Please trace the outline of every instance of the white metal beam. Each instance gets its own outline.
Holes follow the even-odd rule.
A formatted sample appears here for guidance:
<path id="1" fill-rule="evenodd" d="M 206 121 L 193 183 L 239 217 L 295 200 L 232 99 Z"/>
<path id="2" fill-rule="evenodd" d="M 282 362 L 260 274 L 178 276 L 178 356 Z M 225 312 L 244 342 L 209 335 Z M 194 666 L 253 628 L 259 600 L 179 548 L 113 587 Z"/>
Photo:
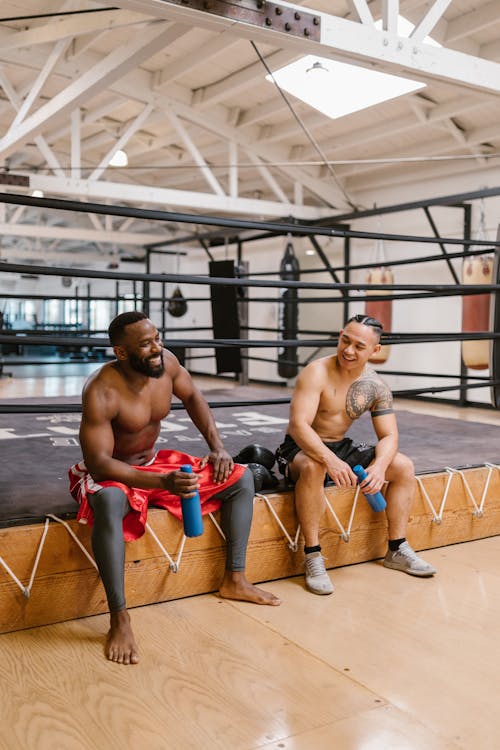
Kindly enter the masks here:
<path id="1" fill-rule="evenodd" d="M 71 176 L 77 179 L 81 178 L 81 112 L 80 108 L 76 108 L 71 114 L 70 149 L 70 156 Z"/>
<path id="2" fill-rule="evenodd" d="M 114 155 L 123 148 L 135 132 L 140 129 L 151 113 L 154 108 L 152 103 L 146 105 L 136 118 L 131 122 L 127 126 L 123 133 L 108 152 L 103 158 L 97 168 L 91 174 L 88 179 L 91 181 L 98 180 L 107 168 Z"/>
<path id="3" fill-rule="evenodd" d="M 238 149 L 237 144 L 233 141 L 229 141 L 228 145 L 229 165 L 229 194 L 231 198 L 236 198 L 238 195 Z"/>
<path id="4" fill-rule="evenodd" d="M 249 158 L 257 167 L 260 174 L 272 191 L 273 191 L 277 198 L 285 204 L 289 203 L 289 199 L 272 175 L 261 159 L 254 155 L 251 151 L 247 150 L 247 154 Z"/>
<path id="5" fill-rule="evenodd" d="M 199 112 L 192 107 L 176 102 L 169 105 L 175 109 L 177 113 L 185 119 L 195 123 L 201 127 L 211 131 L 220 137 L 237 142 L 240 147 L 251 151 L 260 158 L 271 163 L 287 161 L 287 151 L 279 146 L 269 146 L 262 142 L 258 142 L 251 134 L 242 132 L 239 128 L 229 126 L 226 121 L 219 118 L 215 112 L 206 113 Z M 301 182 L 303 186 L 321 198 L 325 204 L 338 207 L 342 206 L 349 207 L 344 194 L 331 180 L 320 180 L 306 170 L 287 166 L 279 168 L 293 180 Z"/>
<path id="6" fill-rule="evenodd" d="M 367 0 L 348 0 L 348 3 L 357 15 L 361 23 L 368 25 L 374 25 L 374 19 L 368 5 Z"/>
<path id="7" fill-rule="evenodd" d="M 86 34 L 97 33 L 131 25 L 149 22 L 149 18 L 137 13 L 120 10 L 92 13 L 70 18 L 52 19 L 45 25 L 9 34 L 4 29 L 0 29 L 0 45 L 3 50 L 14 50 L 41 44 L 52 43 L 62 39 L 71 39 Z"/>
<path id="8" fill-rule="evenodd" d="M 397 30 L 399 11 L 399 0 L 382 0 L 382 27 L 384 31 L 387 31 L 392 34 L 397 34 Z"/>
<path id="9" fill-rule="evenodd" d="M 0 156 L 5 158 L 23 143 L 37 135 L 51 123 L 83 103 L 114 81 L 122 77 L 128 72 L 178 38 L 180 33 L 184 33 L 187 27 L 174 25 L 167 28 L 163 23 L 155 24 L 130 40 L 128 44 L 114 50 L 91 69 L 86 71 L 79 79 L 70 84 L 61 92 L 40 108 L 20 125 L 13 134 L 9 134 L 0 139 Z"/>
<path id="10" fill-rule="evenodd" d="M 321 19 L 320 43 L 269 28 L 248 24 L 183 6 L 172 5 L 164 0 L 118 0 L 121 7 L 150 13 L 155 16 L 178 20 L 207 28 L 230 28 L 243 38 L 294 51 L 298 54 L 314 53 L 355 64 L 409 77 L 418 77 L 423 81 L 440 80 L 457 86 L 489 91 L 500 95 L 500 64 L 445 48 L 434 47 L 382 30 L 295 4 L 282 2 L 282 6 L 302 12 L 310 12 Z"/>
<path id="11" fill-rule="evenodd" d="M 36 146 L 55 174 L 64 177 L 64 173 L 58 160 L 43 136 L 37 135 L 34 139 Z M 13 108 L 17 111 L 22 107 L 21 99 L 19 95 L 11 84 L 4 71 L 0 67 L 0 84 L 4 90 Z"/>
<path id="12" fill-rule="evenodd" d="M 416 24 L 409 37 L 414 41 L 419 42 L 423 42 L 424 38 L 429 35 L 450 4 L 452 0 L 435 0 L 433 4 L 424 17 L 418 24 Z"/>
<path id="13" fill-rule="evenodd" d="M 79 266 L 88 266 L 89 264 L 98 263 L 108 260 L 120 261 L 120 258 L 108 251 L 106 253 L 96 252 L 94 248 L 80 247 L 73 250 L 47 249 L 43 247 L 38 249 L 34 248 L 23 248 L 15 246 L 4 246 L 2 249 L 4 257 L 10 262 L 21 262 L 32 261 L 35 259 L 39 262 L 50 263 L 59 265 L 64 264 Z M 138 251 L 127 248 L 127 254 L 140 258 L 144 255 L 144 250 Z"/>
<path id="14" fill-rule="evenodd" d="M 31 186 L 45 192 L 65 197 L 72 196 L 82 196 L 90 200 L 108 200 L 118 204 L 124 203 L 166 206 L 171 206 L 203 212 L 221 212 L 274 217 L 283 215 L 285 207 L 282 203 L 263 200 L 256 200 L 189 191 L 184 191 L 162 188 L 99 181 L 91 183 L 85 180 L 61 179 L 51 176 L 35 175 L 31 177 Z M 316 219 L 331 213 L 331 209 L 289 204 L 286 209 L 298 218 L 309 219 Z"/>
<path id="15" fill-rule="evenodd" d="M 14 224 L 10 223 L 0 223 L 0 234 L 4 237 L 25 237 L 45 239 L 72 240 L 100 243 L 117 243 L 127 245 L 145 246 L 143 245 L 161 240 L 161 235 L 152 233 L 136 233 L 113 231 L 107 231 L 103 228 L 94 230 L 81 227 L 70 227 L 52 226 L 37 224 Z"/>
<path id="16" fill-rule="evenodd" d="M 223 188 L 215 177 L 212 171 L 203 157 L 197 146 L 195 145 L 183 123 L 179 119 L 174 111 L 168 109 L 167 113 L 170 120 L 179 135 L 182 139 L 187 149 L 200 169 L 203 177 L 216 195 L 223 196 L 225 195 Z"/>
<path id="17" fill-rule="evenodd" d="M 50 53 L 42 69 L 34 82 L 31 83 L 29 92 L 22 103 L 5 137 L 9 137 L 26 117 L 32 105 L 37 98 L 50 75 L 69 44 L 69 39 L 58 41 Z"/>

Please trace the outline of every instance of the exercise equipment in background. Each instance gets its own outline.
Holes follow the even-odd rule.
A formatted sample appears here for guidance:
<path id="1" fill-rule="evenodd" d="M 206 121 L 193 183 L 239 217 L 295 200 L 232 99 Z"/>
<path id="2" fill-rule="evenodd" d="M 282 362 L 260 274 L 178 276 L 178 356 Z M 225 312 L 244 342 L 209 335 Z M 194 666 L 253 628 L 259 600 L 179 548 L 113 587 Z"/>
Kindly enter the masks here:
<path id="1" fill-rule="evenodd" d="M 490 294 L 486 293 L 478 295 L 466 295 L 462 297 L 462 332 L 485 332 L 489 330 L 490 318 Z M 462 269 L 462 284 L 492 284 L 493 272 L 493 254 L 485 254 L 464 258 Z M 488 369 L 489 365 L 489 340 L 469 340 L 462 342 L 461 348 L 463 364 L 468 368 L 477 370 Z M 476 239 L 484 241 L 488 239 L 486 230 L 484 205 L 482 203 L 478 230 Z"/>
<path id="2" fill-rule="evenodd" d="M 280 297 L 278 314 L 279 324 L 279 334 L 283 340 L 296 340 L 298 336 L 298 289 L 287 288 L 280 291 Z M 298 373 L 298 351 L 296 347 L 281 347 L 278 352 L 278 373 L 280 377 L 287 379 L 294 378 Z M 288 281 L 300 281 L 300 267 L 298 259 L 295 255 L 292 243 L 288 241 L 280 265 L 279 278 Z"/>
<path id="3" fill-rule="evenodd" d="M 238 290 L 236 286 L 210 285 L 213 333 L 214 339 L 240 339 L 240 323 L 238 305 Z M 241 351 L 239 347 L 228 346 L 223 348 L 216 348 L 215 353 L 217 374 L 228 372 L 241 373 L 242 369 Z M 209 275 L 212 277 L 237 278 L 237 270 L 233 260 L 209 261 Z"/>
<path id="4" fill-rule="evenodd" d="M 492 339 L 490 342 L 490 376 L 494 382 L 500 380 L 500 339 Z M 500 333 L 500 291 L 496 290 L 492 295 L 490 330 L 496 333 Z M 494 262 L 493 275 L 494 285 L 500 285 L 500 249 L 498 246 L 495 251 Z M 493 406 L 498 409 L 500 408 L 500 384 L 495 384 L 491 386 L 491 394 Z M 497 241 L 500 241 L 500 227 L 497 236 Z"/>
<path id="5" fill-rule="evenodd" d="M 167 308 L 168 313 L 173 317 L 178 318 L 183 316 L 186 314 L 188 307 L 187 302 L 185 299 L 179 286 L 177 285 L 168 301 Z M 176 259 L 176 273 L 179 274 L 180 270 L 180 257 L 177 252 Z"/>
<path id="6" fill-rule="evenodd" d="M 394 281 L 393 273 L 389 267 L 385 265 L 385 248 L 382 240 L 377 240 L 376 243 L 374 262 L 380 261 L 381 266 L 370 269 L 366 278 L 366 283 L 376 285 L 384 284 L 391 285 Z M 382 324 L 384 333 L 390 332 L 392 328 L 392 300 L 375 300 L 367 300 L 365 304 L 365 314 L 376 319 Z M 384 344 L 379 352 L 375 353 L 368 361 L 375 364 L 382 364 L 387 361 L 390 353 L 390 346 Z M 377 290 L 367 290 L 367 296 L 372 296 L 374 297 L 386 294 L 384 290 L 375 289 Z"/>

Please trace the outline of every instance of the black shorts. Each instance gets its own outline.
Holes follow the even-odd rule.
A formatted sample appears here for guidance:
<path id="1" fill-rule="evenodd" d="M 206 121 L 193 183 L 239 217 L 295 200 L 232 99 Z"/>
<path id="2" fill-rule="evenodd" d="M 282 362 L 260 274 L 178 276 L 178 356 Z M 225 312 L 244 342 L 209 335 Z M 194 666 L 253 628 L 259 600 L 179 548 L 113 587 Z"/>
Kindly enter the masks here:
<path id="1" fill-rule="evenodd" d="M 365 468 L 372 462 L 375 456 L 375 447 L 364 443 L 354 443 L 352 439 L 348 438 L 341 439 L 343 440 L 332 442 L 324 442 L 324 445 L 330 449 L 338 458 L 346 462 L 351 468 L 357 464 L 359 464 Z M 293 483 L 289 475 L 288 467 L 293 458 L 302 450 L 295 442 L 291 436 L 287 434 L 283 442 L 276 451 L 276 459 L 280 473 L 283 475 L 288 482 Z M 329 481 L 328 475 L 325 481 Z"/>

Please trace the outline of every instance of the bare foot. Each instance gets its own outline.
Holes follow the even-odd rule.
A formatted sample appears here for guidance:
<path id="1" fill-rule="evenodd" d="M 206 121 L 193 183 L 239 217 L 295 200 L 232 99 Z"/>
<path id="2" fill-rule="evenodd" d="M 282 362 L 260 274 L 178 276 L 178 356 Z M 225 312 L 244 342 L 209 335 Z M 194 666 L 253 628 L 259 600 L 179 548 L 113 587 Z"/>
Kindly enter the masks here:
<path id="1" fill-rule="evenodd" d="M 108 633 L 105 649 L 105 654 L 108 659 L 117 663 L 126 665 L 138 663 L 139 659 L 137 646 L 132 632 L 129 615 L 126 609 L 121 611 L 110 613 L 110 629 Z"/>
<path id="2" fill-rule="evenodd" d="M 219 595 L 223 598 L 252 602 L 257 604 L 266 605 L 277 606 L 281 604 L 281 600 L 272 593 L 265 591 L 250 583 L 243 572 L 236 572 L 226 571 L 225 577 L 219 590 Z"/>

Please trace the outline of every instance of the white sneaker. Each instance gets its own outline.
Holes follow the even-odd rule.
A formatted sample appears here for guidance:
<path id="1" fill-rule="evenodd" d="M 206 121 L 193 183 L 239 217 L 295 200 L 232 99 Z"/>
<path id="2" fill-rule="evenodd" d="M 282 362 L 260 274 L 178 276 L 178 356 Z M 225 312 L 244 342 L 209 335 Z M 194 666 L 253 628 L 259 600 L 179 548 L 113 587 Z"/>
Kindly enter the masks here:
<path id="1" fill-rule="evenodd" d="M 320 595 L 327 595 L 333 593 L 334 587 L 326 571 L 323 557 L 320 552 L 313 552 L 305 555 L 305 580 L 306 588 L 311 592 Z"/>
<path id="2" fill-rule="evenodd" d="M 436 573 L 436 569 L 431 565 L 419 557 L 411 547 L 408 542 L 404 541 L 397 550 L 393 552 L 388 550 L 383 562 L 384 566 L 393 569 L 402 571 L 411 575 L 422 577 L 430 577 Z"/>

